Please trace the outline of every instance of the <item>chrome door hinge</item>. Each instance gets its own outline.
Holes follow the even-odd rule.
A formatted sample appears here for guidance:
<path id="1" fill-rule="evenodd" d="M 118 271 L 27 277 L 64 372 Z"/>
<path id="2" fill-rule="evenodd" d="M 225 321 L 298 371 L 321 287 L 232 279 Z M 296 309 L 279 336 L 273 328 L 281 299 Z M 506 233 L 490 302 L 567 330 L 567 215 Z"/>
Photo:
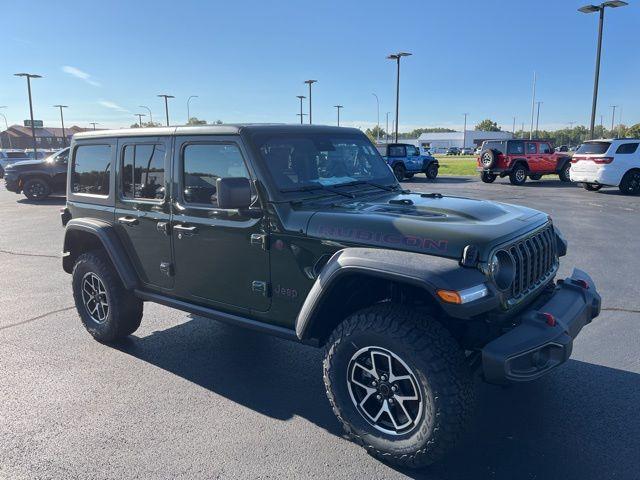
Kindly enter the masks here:
<path id="1" fill-rule="evenodd" d="M 251 288 L 253 292 L 262 296 L 266 297 L 270 296 L 270 292 L 269 285 L 267 282 L 263 281 L 259 281 L 255 280 L 256 281 L 252 281 Z"/>
<path id="2" fill-rule="evenodd" d="M 161 262 L 160 265 L 160 271 L 166 275 L 166 276 L 170 277 L 174 275 L 173 266 L 170 262 Z"/>
<path id="3" fill-rule="evenodd" d="M 252 246 L 258 246 L 262 248 L 264 250 L 268 250 L 268 236 L 265 234 L 251 234 L 250 242 Z"/>

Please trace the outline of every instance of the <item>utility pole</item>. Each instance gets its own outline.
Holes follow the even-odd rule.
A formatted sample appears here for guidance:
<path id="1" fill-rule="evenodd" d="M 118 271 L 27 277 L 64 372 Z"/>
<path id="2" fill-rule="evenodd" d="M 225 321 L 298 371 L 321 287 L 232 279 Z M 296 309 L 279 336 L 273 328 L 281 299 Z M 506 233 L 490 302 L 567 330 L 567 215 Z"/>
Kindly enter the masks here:
<path id="1" fill-rule="evenodd" d="M 96 125 L 100 124 L 97 122 L 89 122 L 89 124 L 93 126 L 93 130 L 95 131 L 96 129 Z"/>
<path id="2" fill-rule="evenodd" d="M 311 126 L 312 122 L 312 85 L 318 81 L 309 79 L 304 81 L 305 84 L 308 84 L 309 94 L 309 123 Z"/>
<path id="3" fill-rule="evenodd" d="M 535 129 L 536 135 L 536 139 L 539 135 L 539 129 L 538 131 L 539 123 L 540 106 L 543 102 L 542 101 L 538 101 L 537 103 L 536 101 L 537 106 L 536 125 L 536 131 Z"/>
<path id="4" fill-rule="evenodd" d="M 299 95 L 297 97 L 300 101 L 300 113 L 298 114 L 300 117 L 300 123 L 303 124 L 303 118 L 305 114 L 303 112 L 303 101 L 306 97 L 307 96 Z"/>
<path id="5" fill-rule="evenodd" d="M 462 148 L 466 148 L 466 129 L 467 119 L 468 113 L 464 113 L 464 118 L 463 135 L 463 139 Z"/>
<path id="6" fill-rule="evenodd" d="M 343 105 L 341 105 L 337 104 L 339 105 L 334 105 L 334 106 L 337 110 L 337 126 L 340 126 L 340 109 L 344 108 Z"/>
<path id="7" fill-rule="evenodd" d="M 615 117 L 615 111 L 618 106 L 619 105 L 610 105 L 610 108 L 612 108 L 612 112 L 611 129 L 611 133 L 612 137 L 614 135 Z"/>
<path id="8" fill-rule="evenodd" d="M 35 129 L 35 125 L 33 111 L 32 97 L 30 80 L 33 79 L 42 78 L 42 76 L 36 74 L 22 73 L 18 73 L 14 76 L 22 77 L 26 77 L 27 79 L 28 93 L 30 114 L 32 135 L 34 154 L 34 159 L 37 159 L 37 146 Z"/>
<path id="9" fill-rule="evenodd" d="M 385 143 L 387 143 L 388 145 L 389 135 L 389 116 L 390 112 L 386 112 L 386 120 L 385 139 Z"/>
<path id="10" fill-rule="evenodd" d="M 134 114 L 134 116 L 137 116 L 139 120 L 139 127 L 143 128 L 142 127 L 142 117 L 147 115 L 145 114 L 141 114 L 137 113 L 139 114 Z"/>
<path id="11" fill-rule="evenodd" d="M 405 52 L 399 52 L 397 53 L 388 55 L 386 58 L 391 60 L 395 60 L 397 64 L 397 70 L 396 93 L 396 99 L 395 132 L 395 141 L 397 144 L 398 138 L 399 112 L 399 95 L 400 73 L 400 62 L 401 58 L 412 55 L 411 53 Z"/>
<path id="12" fill-rule="evenodd" d="M 514 115 L 513 120 L 513 125 L 512 130 L 514 135 L 514 139 L 515 137 L 516 119 L 516 118 Z"/>
<path id="13" fill-rule="evenodd" d="M 165 107 L 166 121 L 166 126 L 170 126 L 169 120 L 168 103 L 168 99 L 171 98 L 175 98 L 174 96 L 165 94 L 159 94 L 158 97 L 164 98 Z"/>
<path id="14" fill-rule="evenodd" d="M 594 139 L 594 131 L 597 101 L 600 66 L 603 28 L 604 16 L 604 12 L 606 7 L 616 8 L 628 5 L 626 2 L 619 0 L 610 0 L 598 5 L 587 5 L 578 9 L 578 11 L 585 14 L 598 12 L 599 14 L 598 35 L 596 57 L 593 94 L 592 101 L 592 108 L 590 124 L 590 138 Z"/>
<path id="15" fill-rule="evenodd" d="M 371 94 L 376 98 L 377 106 L 377 128 L 376 139 L 376 143 L 379 143 L 379 139 L 380 121 L 380 115 L 379 100 L 378 96 L 374 93 Z"/>
<path id="16" fill-rule="evenodd" d="M 57 108 L 59 108 L 60 112 L 62 129 L 63 143 L 63 144 L 66 148 L 67 145 L 67 141 L 64 122 L 63 112 L 63 108 L 67 108 L 69 106 L 65 105 L 55 105 L 52 107 Z"/>
<path id="17" fill-rule="evenodd" d="M 531 140 L 533 137 L 533 126 L 534 122 L 535 104 L 536 81 L 536 73 L 534 70 L 533 79 L 533 86 L 532 97 L 531 118 L 531 122 L 529 138 Z"/>
<path id="18" fill-rule="evenodd" d="M 189 124 L 190 118 L 190 102 L 192 98 L 200 98 L 196 95 L 192 95 L 188 97 L 187 102 L 187 115 L 188 119 L 187 120 L 187 124 Z"/>

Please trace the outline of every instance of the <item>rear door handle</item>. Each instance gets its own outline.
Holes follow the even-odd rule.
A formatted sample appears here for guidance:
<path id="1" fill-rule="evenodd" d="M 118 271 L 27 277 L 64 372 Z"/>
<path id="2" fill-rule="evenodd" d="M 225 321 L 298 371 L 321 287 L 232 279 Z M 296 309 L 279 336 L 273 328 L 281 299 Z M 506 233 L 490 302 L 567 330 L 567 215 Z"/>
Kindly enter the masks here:
<path id="1" fill-rule="evenodd" d="M 173 227 L 173 230 L 178 232 L 179 235 L 183 234 L 186 235 L 192 235 L 197 233 L 197 227 L 193 226 L 187 226 L 178 224 Z"/>
<path id="2" fill-rule="evenodd" d="M 138 219 L 135 218 L 130 216 L 126 216 L 124 217 L 119 217 L 118 220 L 119 223 L 124 225 L 131 226 L 137 225 L 139 223 Z"/>

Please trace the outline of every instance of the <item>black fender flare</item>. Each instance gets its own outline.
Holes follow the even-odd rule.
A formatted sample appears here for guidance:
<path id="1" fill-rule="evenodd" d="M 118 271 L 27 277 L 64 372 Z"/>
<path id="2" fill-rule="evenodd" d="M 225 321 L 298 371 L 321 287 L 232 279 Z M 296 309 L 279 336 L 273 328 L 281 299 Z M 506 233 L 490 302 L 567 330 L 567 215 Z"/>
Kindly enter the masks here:
<path id="1" fill-rule="evenodd" d="M 512 171 L 515 166 L 519 164 L 524 164 L 524 165 L 528 172 L 530 170 L 527 159 L 525 158 L 515 158 L 511 163 L 508 171 Z"/>
<path id="2" fill-rule="evenodd" d="M 445 304 L 436 297 L 436 289 L 460 290 L 488 282 L 487 277 L 477 269 L 460 267 L 458 260 L 394 250 L 355 247 L 339 250 L 326 263 L 308 294 L 296 320 L 296 336 L 303 341 L 313 340 L 312 329 L 324 321 L 318 314 L 324 302 L 331 301 L 332 288 L 345 276 L 356 273 L 412 285 L 421 288 L 437 302 L 448 315 L 459 318 L 467 318 L 492 309 L 498 305 L 498 298 L 492 294 L 485 298 L 466 305 Z M 493 288 L 488 284 L 489 289 L 493 293 Z"/>
<path id="3" fill-rule="evenodd" d="M 69 220 L 65 228 L 65 232 L 63 250 L 63 269 L 68 273 L 72 273 L 77 254 L 73 250 L 73 232 L 82 232 L 93 236 L 99 241 L 107 254 L 124 285 L 127 290 L 136 289 L 139 285 L 139 280 L 136 272 L 112 224 L 98 219 L 81 218 Z"/>

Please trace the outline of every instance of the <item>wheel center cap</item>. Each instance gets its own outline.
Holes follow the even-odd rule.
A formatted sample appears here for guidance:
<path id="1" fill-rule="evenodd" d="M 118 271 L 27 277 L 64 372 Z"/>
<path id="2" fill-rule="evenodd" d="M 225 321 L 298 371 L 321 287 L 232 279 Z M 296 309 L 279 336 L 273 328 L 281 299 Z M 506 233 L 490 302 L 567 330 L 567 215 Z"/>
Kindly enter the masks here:
<path id="1" fill-rule="evenodd" d="M 383 396 L 387 397 L 391 396 L 392 391 L 388 383 L 381 383 L 378 388 L 379 393 Z"/>

